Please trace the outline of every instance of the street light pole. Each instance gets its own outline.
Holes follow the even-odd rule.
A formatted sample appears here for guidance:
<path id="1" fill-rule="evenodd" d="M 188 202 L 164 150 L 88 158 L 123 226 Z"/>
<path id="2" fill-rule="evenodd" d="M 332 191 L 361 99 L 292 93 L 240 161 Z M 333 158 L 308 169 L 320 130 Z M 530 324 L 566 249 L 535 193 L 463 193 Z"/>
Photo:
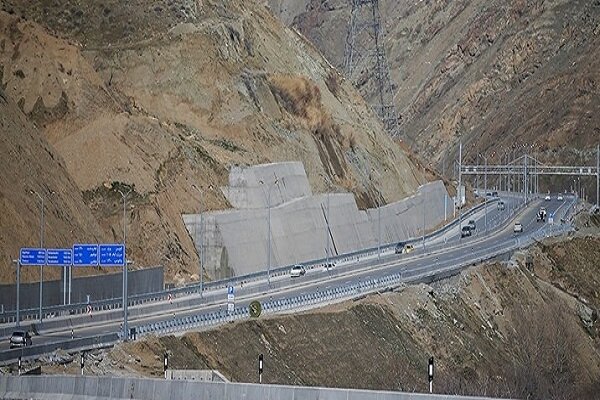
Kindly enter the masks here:
<path id="1" fill-rule="evenodd" d="M 41 205 L 40 220 L 40 248 L 43 248 L 44 244 L 44 203 L 44 199 L 37 191 L 31 190 L 30 192 L 36 195 L 40 200 Z M 39 297 L 39 319 L 41 323 L 43 320 L 43 265 L 40 265 L 40 274 Z"/>
<path id="2" fill-rule="evenodd" d="M 200 218 L 200 231 L 199 256 L 200 272 L 199 270 L 200 280 L 200 297 L 203 297 L 203 281 L 204 259 L 204 254 L 203 250 L 204 240 L 204 231 L 203 214 L 202 212 L 203 208 L 202 197 L 203 193 L 201 189 L 195 185 L 191 185 L 200 193 L 199 201 L 199 205 L 200 209 L 199 208 Z"/>
<path id="3" fill-rule="evenodd" d="M 271 284 L 270 276 L 271 262 L 271 192 L 273 188 L 278 184 L 279 180 L 278 177 L 268 188 L 267 202 L 268 208 L 268 229 L 267 246 L 268 244 L 267 257 L 268 260 L 267 265 L 267 276 L 269 287 Z M 264 181 L 258 181 L 262 184 L 264 184 Z"/>
<path id="4" fill-rule="evenodd" d="M 12 260 L 14 261 L 12 262 L 16 264 L 16 327 L 20 327 L 20 260 L 16 259 L 18 260 Z"/>
<path id="5" fill-rule="evenodd" d="M 119 189 L 118 192 L 122 196 L 123 202 L 123 246 L 124 250 L 123 261 L 123 340 L 126 341 L 128 340 L 128 315 L 127 317 L 128 309 L 128 284 L 127 280 L 128 276 L 127 257 L 126 244 L 126 200 L 132 189 L 130 188 L 128 192 L 124 193 Z"/>
<path id="6" fill-rule="evenodd" d="M 485 192 L 484 200 L 484 204 L 485 214 L 484 220 L 485 232 L 487 232 L 487 172 L 488 160 L 487 156 L 481 155 L 483 154 L 478 154 L 478 156 L 482 157 L 484 160 L 484 194 Z"/>

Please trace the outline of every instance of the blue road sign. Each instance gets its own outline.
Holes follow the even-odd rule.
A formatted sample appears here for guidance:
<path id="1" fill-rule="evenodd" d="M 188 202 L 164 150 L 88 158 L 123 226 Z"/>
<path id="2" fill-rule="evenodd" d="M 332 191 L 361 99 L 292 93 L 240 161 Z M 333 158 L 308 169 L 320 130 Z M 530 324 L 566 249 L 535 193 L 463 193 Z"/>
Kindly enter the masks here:
<path id="1" fill-rule="evenodd" d="M 123 266 L 125 261 L 125 248 L 123 244 L 100 244 L 99 247 L 99 261 L 101 266 Z"/>
<path id="2" fill-rule="evenodd" d="M 21 265 L 26 266 L 38 266 L 46 264 L 46 250 L 39 248 L 20 248 L 20 259 L 19 261 Z"/>
<path id="3" fill-rule="evenodd" d="M 232 286 L 228 286 L 228 295 L 233 295 L 234 293 L 234 287 Z"/>
<path id="4" fill-rule="evenodd" d="M 98 266 L 98 245 L 94 244 L 74 244 L 73 247 L 73 266 Z"/>
<path id="5" fill-rule="evenodd" d="M 70 266 L 72 263 L 72 249 L 47 249 L 47 253 L 46 264 L 49 266 Z"/>

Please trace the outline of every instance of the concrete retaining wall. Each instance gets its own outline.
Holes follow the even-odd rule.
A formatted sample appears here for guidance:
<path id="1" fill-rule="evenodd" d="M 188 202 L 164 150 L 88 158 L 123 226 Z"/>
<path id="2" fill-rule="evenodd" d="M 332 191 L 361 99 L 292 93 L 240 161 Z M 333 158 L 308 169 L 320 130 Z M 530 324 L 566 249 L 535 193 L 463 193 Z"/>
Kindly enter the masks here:
<path id="1" fill-rule="evenodd" d="M 69 398 L 75 400 L 105 400 L 110 399 L 119 400 L 123 399 L 158 400 L 172 399 L 185 400 L 208 399 L 231 400 L 295 400 L 299 399 L 308 400 L 441 400 L 446 399 L 463 400 L 485 400 L 480 397 L 473 397 L 438 395 L 376 391 L 271 385 L 185 381 L 154 379 L 103 377 L 45 376 L 0 376 L 0 398 L 9 399 L 27 399 L 44 400 Z"/>
<path id="2" fill-rule="evenodd" d="M 301 163 L 283 163 L 232 171 L 236 178 L 230 177 L 230 182 L 236 185 L 234 190 L 225 191 L 233 204 L 237 204 L 244 208 L 202 214 L 202 223 L 199 215 L 183 215 L 184 223 L 195 241 L 198 251 L 203 247 L 206 272 L 215 279 L 222 279 L 266 270 L 268 263 L 268 209 L 264 201 L 266 194 L 258 181 L 283 177 L 283 183 L 279 183 L 272 189 L 271 226 L 271 268 L 285 266 L 326 257 L 327 239 L 329 234 L 331 255 L 337 255 L 377 246 L 379 233 L 379 213 L 377 209 L 359 210 L 352 193 L 340 193 L 312 195 Z M 381 207 L 381 244 L 392 243 L 421 235 L 423 231 L 422 211 L 426 209 L 425 229 L 429 230 L 438 225 L 444 220 L 445 201 L 447 194 L 442 181 L 424 184 L 412 197 Z M 329 216 L 329 233 L 327 221 Z"/>
<path id="3" fill-rule="evenodd" d="M 72 278 L 72 289 L 71 304 L 86 303 L 88 293 L 91 301 L 122 297 L 122 272 L 111 274 Z M 155 267 L 128 272 L 128 290 L 130 295 L 143 294 L 163 290 L 164 280 L 164 274 L 163 267 Z M 22 310 L 39 307 L 39 282 L 37 283 L 20 284 L 20 306 Z M 60 305 L 63 301 L 63 285 L 62 281 L 44 281 L 43 288 L 44 306 Z M 16 285 L 0 285 L 0 304 L 4 304 L 4 311 L 10 311 L 16 309 Z M 21 267 L 24 268 L 34 268 L 39 269 L 39 267 Z"/>

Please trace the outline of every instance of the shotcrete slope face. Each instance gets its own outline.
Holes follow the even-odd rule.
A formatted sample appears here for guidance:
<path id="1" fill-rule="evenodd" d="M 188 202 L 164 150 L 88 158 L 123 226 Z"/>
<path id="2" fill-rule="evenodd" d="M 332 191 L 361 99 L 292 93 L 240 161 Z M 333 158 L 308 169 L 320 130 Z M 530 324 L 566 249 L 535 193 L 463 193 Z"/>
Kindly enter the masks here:
<path id="1" fill-rule="evenodd" d="M 204 251 L 204 266 L 211 276 L 222 278 L 243 275 L 265 270 L 268 264 L 269 212 L 268 202 L 270 193 L 271 268 L 275 268 L 292 264 L 326 258 L 328 235 L 330 256 L 335 256 L 377 246 L 381 227 L 381 244 L 395 243 L 422 234 L 424 221 L 426 230 L 432 229 L 444 220 L 445 204 L 448 200 L 448 195 L 442 181 L 437 181 L 420 187 L 416 194 L 403 200 L 382 206 L 380 211 L 376 208 L 360 210 L 352 193 L 312 194 L 301 163 L 270 164 L 232 170 L 229 181 L 232 186 L 221 188 L 232 204 L 240 204 L 237 209 L 182 216 L 199 252 Z M 263 177 L 270 177 L 270 184 L 261 184 Z M 424 211 L 428 216 L 423 220 Z"/>
<path id="2" fill-rule="evenodd" d="M 361 208 L 373 206 L 379 191 L 387 203 L 412 195 L 424 181 L 422 170 L 409 159 L 401 146 L 384 133 L 377 118 L 357 93 L 303 37 L 286 28 L 259 3 L 226 1 L 182 2 L 177 10 L 165 2 L 141 0 L 126 2 L 111 0 L 100 3 L 59 0 L 48 8 L 36 1 L 2 1 L 0 5 L 0 81 L 7 97 L 14 100 L 62 159 L 67 173 L 110 241 L 122 241 L 123 203 L 118 191 L 128 192 L 126 216 L 128 257 L 135 260 L 134 269 L 149 265 L 166 265 L 167 281 L 182 282 L 197 279 L 198 254 L 180 215 L 242 206 L 235 201 L 264 202 L 256 188 L 246 201 L 230 196 L 231 204 L 218 188 L 228 185 L 228 171 L 234 166 L 293 161 L 302 162 L 307 172 L 306 179 L 315 192 L 324 192 L 329 180 L 336 190 L 354 193 Z M 9 250 L 25 243 L 2 245 L 0 253 L 10 258 Z M 28 224 L 23 232 L 34 238 L 38 229 Z M 59 182 L 48 190 L 64 190 Z M 284 201 L 274 191 L 272 195 L 275 202 Z M 61 225 L 52 225 L 47 230 L 62 230 Z M 17 173 L 10 164 L 6 171 Z M 20 212 L 33 214 L 32 208 Z"/>

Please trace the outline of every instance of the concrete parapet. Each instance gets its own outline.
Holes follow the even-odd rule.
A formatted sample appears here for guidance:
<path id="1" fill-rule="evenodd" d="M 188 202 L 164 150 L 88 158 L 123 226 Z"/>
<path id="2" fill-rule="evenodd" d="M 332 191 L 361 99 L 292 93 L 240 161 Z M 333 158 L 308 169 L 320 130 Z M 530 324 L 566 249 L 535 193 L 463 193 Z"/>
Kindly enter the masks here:
<path id="1" fill-rule="evenodd" d="M 140 400 L 154 400 L 175 399 L 182 400 L 205 399 L 236 400 L 240 399 L 253 400 L 273 399 L 278 400 L 292 400 L 296 399 L 311 400 L 474 400 L 492 400 L 488 398 L 441 395 L 347 389 L 235 383 L 224 383 L 193 381 L 179 381 L 156 379 L 110 377 L 48 376 L 6 376 L 0 376 L 0 398 L 46 400 L 62 399 L 83 400 L 123 400 L 127 399 Z"/>
<path id="2" fill-rule="evenodd" d="M 183 215 L 184 223 L 195 241 L 198 251 L 203 250 L 206 270 L 213 279 L 222 279 L 266 270 L 268 263 L 268 206 L 257 199 L 266 199 L 266 192 L 260 196 L 251 193 L 256 189 L 262 190 L 261 180 L 270 178 L 271 183 L 277 177 L 295 177 L 277 184 L 283 188 L 274 188 L 272 194 L 279 193 L 278 202 L 271 201 L 271 268 L 326 258 L 328 235 L 330 246 L 330 257 L 377 246 L 381 220 L 381 245 L 392 243 L 421 235 L 424 223 L 427 231 L 444 221 L 447 196 L 445 186 L 439 181 L 421 186 L 413 196 L 384 206 L 379 209 L 359 210 L 352 193 L 339 193 L 312 195 L 301 163 L 282 163 L 231 171 L 230 183 L 240 190 L 232 204 L 239 204 L 243 208 L 204 213 L 200 225 L 200 215 Z M 243 187 L 248 191 L 245 195 L 240 194 Z M 423 222 L 422 211 L 426 210 L 426 218 Z M 245 200 L 239 200 L 239 196 L 247 196 Z"/>

